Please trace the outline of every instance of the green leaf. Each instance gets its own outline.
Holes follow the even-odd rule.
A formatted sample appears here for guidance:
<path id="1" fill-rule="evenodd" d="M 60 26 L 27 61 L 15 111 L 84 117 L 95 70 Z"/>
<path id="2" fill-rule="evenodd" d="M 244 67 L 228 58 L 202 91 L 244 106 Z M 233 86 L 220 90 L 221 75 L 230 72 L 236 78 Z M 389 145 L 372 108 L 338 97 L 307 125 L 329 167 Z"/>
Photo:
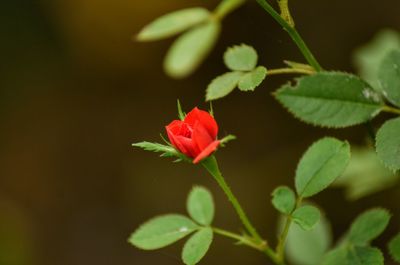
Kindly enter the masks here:
<path id="1" fill-rule="evenodd" d="M 337 179 L 332 185 L 336 187 L 344 187 L 347 199 L 352 200 L 356 200 L 372 194 L 386 189 L 396 184 L 399 179 L 399 175 L 394 173 L 385 167 L 378 157 L 375 150 L 371 148 L 353 148 L 352 146 L 350 162 L 342 176 Z"/>
<path id="2" fill-rule="evenodd" d="M 385 122 L 382 127 L 378 131 L 376 137 L 376 148 L 378 156 L 383 162 L 387 167 L 395 171 L 400 169 L 400 118 L 396 118 Z"/>
<path id="3" fill-rule="evenodd" d="M 330 247 L 332 242 L 332 238 L 331 229 L 330 225 L 327 219 L 322 215 L 320 220 L 311 231 L 306 231 L 296 224 L 291 226 L 288 234 L 286 246 L 286 251 L 290 264 L 303 265 L 320 265 L 322 261 L 324 256 Z"/>
<path id="4" fill-rule="evenodd" d="M 251 71 L 257 66 L 258 56 L 256 51 L 253 47 L 243 44 L 228 48 L 224 54 L 224 62 L 228 68 L 234 71 Z"/>
<path id="5" fill-rule="evenodd" d="M 142 41 L 152 41 L 161 39 L 169 37 L 184 31 L 200 23 L 205 21 L 210 18 L 210 13 L 207 9 L 199 7 L 194 7 L 180 10 L 169 13 L 158 18 L 149 24 L 144 27 L 137 36 L 137 40 Z"/>
<path id="6" fill-rule="evenodd" d="M 196 264 L 204 257 L 208 250 L 212 242 L 213 238 L 213 232 L 211 228 L 205 227 L 200 230 L 190 237 L 184 246 L 182 253 L 182 258 L 183 262 L 187 265 L 192 265 Z"/>
<path id="7" fill-rule="evenodd" d="M 367 83 L 355 76 L 350 74 L 335 72 L 322 72 L 316 74 L 298 79 L 297 85 L 286 84 L 276 92 L 276 97 L 280 103 L 290 111 L 294 116 L 307 123 L 320 126 L 337 128 L 350 126 L 366 122 L 375 116 L 381 111 L 383 104 L 379 94 L 372 89 Z"/>
<path id="8" fill-rule="evenodd" d="M 380 235 L 386 228 L 388 224 L 390 219 L 390 215 L 388 211 L 384 209 L 379 208 L 375 208 L 367 211 L 362 214 L 358 217 L 356 219 L 352 224 L 349 233 L 349 238 L 348 236 L 349 241 L 356 245 L 364 245 L 369 243 L 374 239 Z"/>
<path id="9" fill-rule="evenodd" d="M 281 186 L 277 188 L 272 192 L 272 203 L 275 208 L 280 212 L 284 214 L 289 214 L 293 211 L 295 207 L 296 201 L 295 193 L 288 187 L 285 186 Z"/>
<path id="10" fill-rule="evenodd" d="M 197 69 L 214 46 L 218 38 L 220 31 L 220 23 L 214 20 L 209 22 L 199 25 L 191 29 L 179 37 L 171 46 L 164 60 L 164 67 L 165 71 L 170 77 L 177 78 L 185 78 Z"/>
<path id="11" fill-rule="evenodd" d="M 393 104 L 400 107 L 400 47 L 399 50 L 395 50 L 387 54 L 382 63 L 380 67 L 378 75 L 379 75 L 379 79 L 384 96 Z"/>
<path id="12" fill-rule="evenodd" d="M 186 236 L 194 231 L 199 228 L 193 221 L 186 217 L 182 215 L 170 214 L 156 217 L 150 220 L 142 225 L 130 236 L 129 241 L 131 244 L 141 249 L 147 250 L 151 250 L 161 248 L 171 244 Z"/>
<path id="13" fill-rule="evenodd" d="M 352 265 L 384 265 L 384 260 L 382 252 L 379 249 L 367 246 L 357 246 L 349 249 L 347 256 L 347 264 Z"/>
<path id="14" fill-rule="evenodd" d="M 188 212 L 193 219 L 197 222 L 202 225 L 210 225 L 213 219 L 214 215 L 214 205 L 212 196 L 210 192 L 206 188 L 198 186 L 195 186 L 189 194 L 187 201 L 187 208 Z"/>
<path id="15" fill-rule="evenodd" d="M 265 78 L 267 74 L 267 70 L 264 66 L 260 66 L 258 67 L 252 71 L 243 75 L 240 80 L 238 84 L 238 88 L 242 91 L 254 91 L 255 88 L 261 84 L 261 83 Z"/>
<path id="16" fill-rule="evenodd" d="M 391 255 L 394 260 L 400 263 L 400 234 L 398 234 L 390 241 L 388 246 L 390 255 Z"/>
<path id="17" fill-rule="evenodd" d="M 360 48 L 356 50 L 353 57 L 356 68 L 357 67 L 362 78 L 368 81 L 374 88 L 379 89 L 381 88 L 379 83 L 378 76 L 378 72 L 382 61 L 387 54 L 391 51 L 396 49 L 400 49 L 400 35 L 397 31 L 389 29 L 384 29 L 376 34 L 372 41 Z"/>
<path id="18" fill-rule="evenodd" d="M 302 229 L 307 230 L 312 230 L 314 227 L 318 222 L 320 218 L 320 211 L 316 207 L 309 205 L 305 205 L 295 210 L 292 215 L 293 219 L 293 221 L 299 225 Z"/>
<path id="19" fill-rule="evenodd" d="M 384 265 L 384 260 L 383 255 L 379 249 L 367 246 L 359 247 L 361 246 L 343 246 L 330 251 L 326 256 L 322 264 L 325 265 Z"/>
<path id="20" fill-rule="evenodd" d="M 229 72 L 217 77 L 213 80 L 211 82 L 208 86 L 206 92 L 206 100 L 208 101 L 218 99 L 224 97 L 233 91 L 238 84 L 238 83 L 240 79 L 243 75 L 243 73 L 239 72 Z"/>
<path id="21" fill-rule="evenodd" d="M 188 158 L 183 154 L 179 152 L 174 148 L 171 146 L 155 143 L 144 141 L 145 142 L 141 142 L 132 144 L 132 146 L 141 148 L 147 151 L 162 153 L 160 157 L 177 157 L 179 160 L 188 161 Z"/>
<path id="22" fill-rule="evenodd" d="M 310 197 L 320 192 L 326 188 L 338 177 L 343 173 L 350 159 L 350 147 L 347 142 L 343 142 L 334 138 L 323 138 L 312 145 L 306 152 L 301 159 L 297 167 L 295 181 L 296 190 L 298 195 L 302 197 Z"/>

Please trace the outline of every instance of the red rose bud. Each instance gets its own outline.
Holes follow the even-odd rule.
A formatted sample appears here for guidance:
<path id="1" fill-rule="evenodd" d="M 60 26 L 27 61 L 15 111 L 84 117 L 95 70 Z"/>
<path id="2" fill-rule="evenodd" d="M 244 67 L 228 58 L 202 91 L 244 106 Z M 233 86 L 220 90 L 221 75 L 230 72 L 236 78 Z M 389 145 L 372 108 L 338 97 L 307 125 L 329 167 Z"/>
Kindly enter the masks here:
<path id="1" fill-rule="evenodd" d="M 207 112 L 199 109 L 196 107 L 187 114 L 183 121 L 179 120 L 175 120 L 165 127 L 170 141 L 173 146 L 182 153 L 189 157 L 194 158 L 193 163 L 195 164 L 207 157 L 216 150 L 220 143 L 217 139 L 218 130 L 218 126 L 214 118 Z"/>

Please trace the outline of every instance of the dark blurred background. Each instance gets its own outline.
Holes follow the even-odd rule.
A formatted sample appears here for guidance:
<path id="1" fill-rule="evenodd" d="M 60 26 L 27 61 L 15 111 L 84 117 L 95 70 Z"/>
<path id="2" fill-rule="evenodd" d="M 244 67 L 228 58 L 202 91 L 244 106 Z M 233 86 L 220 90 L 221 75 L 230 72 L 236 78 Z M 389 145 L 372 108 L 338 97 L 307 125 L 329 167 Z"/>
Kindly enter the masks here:
<path id="1" fill-rule="evenodd" d="M 214 192 L 217 208 L 215 224 L 238 232 L 241 226 L 232 208 L 211 178 L 200 168 L 181 163 L 174 164 L 153 154 L 131 148 L 130 143 L 145 140 L 157 140 L 165 125 L 176 116 L 176 98 L 180 99 L 185 109 L 189 110 L 194 106 L 207 107 L 203 100 L 205 87 L 213 77 L 226 71 L 221 58 L 226 46 L 243 42 L 255 46 L 260 55 L 260 63 L 269 67 L 279 67 L 283 59 L 303 61 L 299 52 L 279 26 L 251 0 L 223 21 L 223 32 L 216 48 L 200 69 L 189 78 L 179 81 L 169 79 L 162 71 L 162 58 L 172 40 L 144 44 L 132 42 L 132 36 L 155 17 L 180 8 L 195 6 L 215 7 L 219 1 L 148 0 L 144 1 L 113 0 L 2 0 L 0 4 L 0 33 L 0 261 L 0 265 L 77 265 L 180 264 L 180 244 L 153 252 L 142 252 L 128 245 L 127 237 L 142 222 L 155 215 L 170 212 L 184 213 L 186 195 L 194 183 L 204 185 Z M 222 134 L 233 133 L 239 138 L 217 153 L 224 174 L 261 233 L 274 242 L 277 216 L 269 202 L 270 193 L 275 186 L 282 184 L 292 185 L 294 171 L 299 158 L 310 143 L 324 135 L 333 135 L 359 145 L 365 143 L 366 133 L 362 126 L 341 130 L 323 130 L 303 124 L 287 113 L 269 94 L 288 77 L 271 77 L 254 93 L 235 93 L 213 104 Z M 325 68 L 352 71 L 351 55 L 354 48 L 368 41 L 378 29 L 389 27 L 400 30 L 400 2 L 396 0 L 331 1 L 305 0 L 291 3 L 297 27 Z M 399 185 L 386 191 L 352 203 L 346 202 L 341 189 L 331 189 L 315 198 L 333 222 L 335 236 L 339 237 L 355 216 L 368 207 L 382 205 L 392 210 L 395 215 L 390 228 L 378 242 L 381 246 L 399 227 Z M 217 237 L 203 264 L 268 264 L 263 256 L 252 250 L 235 246 L 227 239 Z"/>

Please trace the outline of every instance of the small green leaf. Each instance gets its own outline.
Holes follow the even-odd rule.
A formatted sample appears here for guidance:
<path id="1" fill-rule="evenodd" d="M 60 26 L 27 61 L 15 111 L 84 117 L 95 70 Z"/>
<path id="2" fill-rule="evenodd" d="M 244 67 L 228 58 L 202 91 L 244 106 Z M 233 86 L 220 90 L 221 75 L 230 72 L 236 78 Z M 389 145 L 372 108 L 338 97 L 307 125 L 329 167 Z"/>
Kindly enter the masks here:
<path id="1" fill-rule="evenodd" d="M 297 85 L 286 84 L 276 92 L 276 97 L 280 103 L 290 111 L 294 116 L 307 123 L 320 126 L 337 128 L 350 126 L 362 123 L 370 120 L 380 112 L 383 106 L 383 102 L 379 94 L 372 89 L 367 83 L 355 76 L 350 74 L 335 72 L 323 72 L 298 79 Z"/>
<path id="2" fill-rule="evenodd" d="M 187 201 L 187 208 L 188 212 L 193 219 L 197 222 L 202 225 L 210 225 L 213 219 L 214 215 L 214 205 L 212 196 L 210 192 L 206 188 L 198 186 L 195 186 L 189 194 Z"/>
<path id="3" fill-rule="evenodd" d="M 183 154 L 179 152 L 174 148 L 171 146 L 161 144 L 157 143 L 148 142 L 144 141 L 145 142 L 141 142 L 132 144 L 132 146 L 141 148 L 147 151 L 162 153 L 160 157 L 177 157 L 179 160 L 188 161 L 188 158 Z"/>
<path id="4" fill-rule="evenodd" d="M 299 162 L 296 172 L 295 183 L 297 194 L 302 197 L 310 197 L 320 192 L 326 188 L 338 177 L 343 173 L 350 159 L 350 147 L 347 142 L 343 142 L 334 138 L 324 138 L 314 143 L 309 149 L 308 149 Z"/>
<path id="5" fill-rule="evenodd" d="M 382 63 L 379 70 L 379 79 L 381 87 L 383 91 L 384 96 L 393 104 L 400 107 L 400 47 L 399 50 L 395 50 L 387 54 Z"/>
<path id="6" fill-rule="evenodd" d="M 187 265 L 192 265 L 196 264 L 204 257 L 208 250 L 212 242 L 213 238 L 213 233 L 212 228 L 206 227 L 201 229 L 189 238 L 185 244 L 182 251 L 182 258 L 183 262 Z"/>
<path id="7" fill-rule="evenodd" d="M 185 78 L 197 69 L 214 46 L 218 38 L 220 31 L 220 23 L 217 21 L 211 21 L 195 27 L 186 32 L 175 41 L 170 48 L 164 60 L 164 67 L 165 71 L 170 77 L 177 78 Z"/>
<path id="8" fill-rule="evenodd" d="M 382 252 L 379 249 L 368 246 L 357 246 L 355 247 L 350 247 L 350 248 L 347 255 L 347 264 L 352 265 L 384 265 L 384 260 Z"/>
<path id="9" fill-rule="evenodd" d="M 390 241 L 388 246 L 390 255 L 391 255 L 394 260 L 400 263 L 400 234 L 398 234 Z"/>
<path id="10" fill-rule="evenodd" d="M 228 135 L 224 137 L 220 140 L 220 144 L 223 148 L 228 142 L 235 140 L 237 137 L 234 135 L 230 135 L 232 134 Z"/>
<path id="11" fill-rule="evenodd" d="M 299 208 L 294 211 L 292 215 L 293 219 L 293 221 L 299 225 L 302 229 L 307 230 L 312 230 L 314 227 L 318 222 L 320 218 L 320 211 L 315 207 L 310 205 L 306 205 Z"/>
<path id="12" fill-rule="evenodd" d="M 280 212 L 284 214 L 289 214 L 293 211 L 295 207 L 296 201 L 295 192 L 294 194 L 293 190 L 288 187 L 284 186 L 283 186 L 276 188 L 272 193 L 272 203 L 275 208 Z"/>
<path id="13" fill-rule="evenodd" d="M 373 87 L 377 89 L 381 89 L 378 78 L 378 72 L 382 61 L 387 54 L 391 51 L 396 49 L 400 49 L 400 36 L 399 32 L 391 29 L 384 29 L 376 34 L 372 41 L 368 43 L 362 47 L 356 50 L 354 54 L 354 62 L 356 67 L 357 67 L 362 78 L 368 81 Z"/>
<path id="14" fill-rule="evenodd" d="M 131 244 L 141 249 L 147 250 L 151 250 L 161 248 L 171 244 L 186 236 L 194 231 L 199 228 L 193 221 L 186 217 L 182 215 L 170 214 L 156 217 L 150 220 L 142 225 L 130 236 L 129 241 Z"/>
<path id="15" fill-rule="evenodd" d="M 178 98 L 177 102 L 178 116 L 180 120 L 184 120 L 185 116 L 186 116 L 185 112 L 183 112 L 179 99 Z"/>
<path id="16" fill-rule="evenodd" d="M 352 224 L 349 233 L 349 241 L 356 245 L 363 245 L 367 244 L 374 239 L 380 235 L 386 228 L 388 224 L 390 219 L 390 215 L 388 211 L 384 209 L 379 208 L 375 208 L 367 211 L 362 214 L 358 217 L 356 219 Z"/>
<path id="17" fill-rule="evenodd" d="M 382 127 L 378 131 L 376 137 L 376 148 L 378 156 L 383 162 L 387 167 L 395 171 L 400 169 L 400 118 L 396 118 L 385 122 Z"/>
<path id="18" fill-rule="evenodd" d="M 228 48 L 224 54 L 224 62 L 228 68 L 234 71 L 251 71 L 257 66 L 258 56 L 256 51 L 253 47 L 243 44 Z"/>
<path id="19" fill-rule="evenodd" d="M 369 148 L 352 148 L 351 153 L 351 159 L 349 164 L 342 176 L 337 179 L 332 185 L 336 187 L 344 187 L 347 199 L 352 200 L 357 200 L 364 197 L 386 189 L 396 184 L 400 176 L 385 167 L 378 157 L 375 149 Z"/>
<path id="20" fill-rule="evenodd" d="M 193 8 L 189 8 L 169 13 L 158 18 L 149 24 L 144 27 L 137 36 L 137 40 L 142 41 L 152 41 L 161 39 L 169 37 L 184 31 L 200 23 L 205 21 L 210 18 L 210 13 L 207 9 L 199 7 L 195 7 Z"/>
<path id="21" fill-rule="evenodd" d="M 238 84 L 238 83 L 240 79 L 243 75 L 243 73 L 239 72 L 229 72 L 215 78 L 208 86 L 206 92 L 206 100 L 208 101 L 218 99 L 224 97 L 233 91 Z"/>
<path id="22" fill-rule="evenodd" d="M 331 228 L 329 223 L 327 219 L 322 215 L 320 220 L 311 231 L 306 231 L 296 224 L 291 226 L 288 234 L 286 246 L 286 251 L 290 264 L 303 265 L 320 265 L 322 261 L 324 256 L 329 249 L 331 245 L 332 241 L 332 237 Z M 334 265 L 341 264 L 338 263 Z"/>
<path id="23" fill-rule="evenodd" d="M 258 67 L 252 71 L 243 75 L 240 80 L 238 84 L 239 89 L 242 91 L 254 91 L 255 88 L 261 84 L 261 83 L 265 78 L 267 74 L 267 70 L 264 66 L 260 66 Z"/>

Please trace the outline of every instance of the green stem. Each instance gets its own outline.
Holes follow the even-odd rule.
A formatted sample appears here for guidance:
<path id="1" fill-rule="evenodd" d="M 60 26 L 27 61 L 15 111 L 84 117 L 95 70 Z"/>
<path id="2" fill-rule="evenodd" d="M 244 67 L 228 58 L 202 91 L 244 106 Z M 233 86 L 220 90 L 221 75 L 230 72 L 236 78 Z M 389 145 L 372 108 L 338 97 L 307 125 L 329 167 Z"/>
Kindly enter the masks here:
<path id="1" fill-rule="evenodd" d="M 257 246 L 257 248 L 267 255 L 271 260 L 277 263 L 278 259 L 275 253 L 268 245 L 267 241 L 261 238 L 261 237 L 256 230 L 249 220 L 247 216 L 236 197 L 234 195 L 230 188 L 226 182 L 219 169 L 217 161 L 215 156 L 211 156 L 201 162 L 204 167 L 214 178 L 225 193 L 232 204 L 238 215 L 241 221 L 248 232 L 252 237 L 252 239 Z M 232 238 L 233 234 L 229 234 Z"/>
<path id="2" fill-rule="evenodd" d="M 255 241 L 250 238 L 244 236 L 228 231 L 218 228 L 212 227 L 213 231 L 217 234 L 233 239 L 237 241 L 241 244 L 243 244 L 250 247 L 260 251 L 264 251 L 265 245 L 261 245 L 256 243 Z"/>
<path id="3" fill-rule="evenodd" d="M 400 109 L 395 108 L 390 106 L 385 105 L 383 108 L 383 111 L 390 113 L 396 114 L 400 115 Z"/>
<path id="4" fill-rule="evenodd" d="M 284 228 L 278 240 L 278 244 L 276 249 L 276 253 L 278 261 L 278 264 L 284 264 L 284 248 L 287 236 L 288 236 L 289 231 L 292 221 L 292 217 L 293 216 L 289 215 L 286 220 Z"/>
<path id="5" fill-rule="evenodd" d="M 322 68 L 300 35 L 294 27 L 293 27 L 278 13 L 275 10 L 266 0 L 256 0 L 258 4 L 272 16 L 288 33 L 299 49 L 309 64 L 317 71 L 322 71 Z"/>
<path id="6" fill-rule="evenodd" d="M 273 250 L 272 250 L 265 244 L 260 244 L 254 241 L 254 239 L 234 233 L 218 228 L 212 227 L 214 233 L 236 240 L 240 244 L 241 244 L 245 245 L 262 252 L 269 256 L 274 263 L 277 263 L 278 261 L 277 257 Z"/>
<path id="7" fill-rule="evenodd" d="M 278 243 L 276 248 L 277 264 L 279 265 L 283 265 L 285 264 L 284 257 L 284 249 L 288 234 L 293 220 L 292 215 L 293 212 L 301 205 L 302 201 L 302 197 L 298 197 L 296 202 L 296 206 L 294 210 L 288 215 L 286 220 L 285 225 L 280 236 L 278 240 Z"/>
<path id="8" fill-rule="evenodd" d="M 214 17 L 218 19 L 219 20 L 223 19 L 226 15 L 232 12 L 243 4 L 244 4 L 246 0 L 223 0 L 216 8 L 214 11 Z"/>
<path id="9" fill-rule="evenodd" d="M 288 74 L 300 74 L 311 75 L 315 73 L 315 71 L 304 69 L 286 68 L 280 68 L 276 69 L 268 69 L 267 71 L 267 75 L 271 75 Z"/>
<path id="10" fill-rule="evenodd" d="M 204 160 L 203 160 L 202 164 L 204 167 L 214 178 L 225 193 L 232 204 L 238 215 L 241 221 L 246 229 L 250 234 L 258 243 L 262 243 L 267 244 L 261 237 L 256 230 L 249 220 L 247 216 L 236 197 L 234 195 L 230 188 L 226 182 L 219 169 L 217 161 L 215 156 L 211 156 Z"/>

